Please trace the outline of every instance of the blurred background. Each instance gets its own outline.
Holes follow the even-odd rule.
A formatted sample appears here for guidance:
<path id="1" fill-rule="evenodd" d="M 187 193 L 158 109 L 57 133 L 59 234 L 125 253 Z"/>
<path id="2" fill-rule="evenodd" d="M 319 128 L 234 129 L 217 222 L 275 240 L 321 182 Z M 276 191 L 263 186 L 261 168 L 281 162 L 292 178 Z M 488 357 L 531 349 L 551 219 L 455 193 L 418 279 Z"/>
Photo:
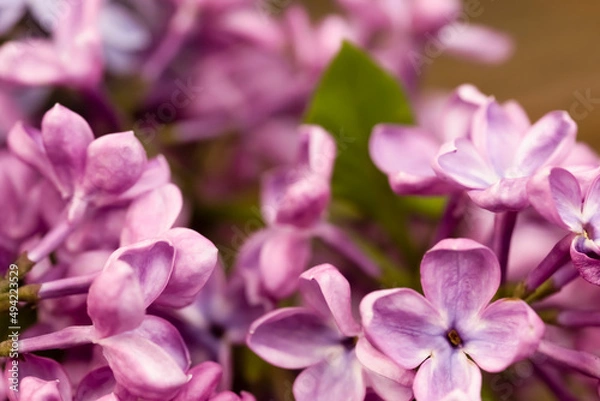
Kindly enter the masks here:
<path id="1" fill-rule="evenodd" d="M 533 122 L 550 110 L 562 109 L 569 111 L 579 126 L 579 139 L 590 143 L 596 150 L 600 149 L 600 0 L 582 0 L 575 2 L 556 0 L 479 0 L 483 10 L 479 16 L 471 19 L 471 23 L 484 24 L 512 35 L 516 45 L 515 54 L 504 64 L 491 66 L 474 63 L 443 55 L 433 61 L 425 79 L 426 87 L 451 89 L 463 83 L 470 82 L 479 87 L 483 93 L 495 95 L 499 100 L 515 99 L 521 103 Z M 466 4 L 475 0 L 465 0 Z"/>

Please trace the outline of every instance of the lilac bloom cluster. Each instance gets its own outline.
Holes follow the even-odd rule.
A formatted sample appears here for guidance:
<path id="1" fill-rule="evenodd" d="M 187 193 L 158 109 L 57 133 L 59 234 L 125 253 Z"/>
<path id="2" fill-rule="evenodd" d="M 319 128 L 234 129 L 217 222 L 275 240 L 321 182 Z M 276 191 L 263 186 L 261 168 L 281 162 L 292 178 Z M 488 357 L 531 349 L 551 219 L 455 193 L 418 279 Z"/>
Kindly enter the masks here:
<path id="1" fill-rule="evenodd" d="M 499 102 L 468 83 L 434 100 L 420 89 L 422 73 L 443 52 L 485 63 L 500 63 L 512 53 L 512 42 L 505 34 L 466 21 L 480 13 L 479 5 L 452 0 L 332 0 L 322 7 L 282 1 L 203 0 L 0 0 L 0 368 L 0 401 L 294 401 L 429 401 L 530 399 L 597 400 L 600 376 L 598 341 L 600 286 L 600 159 L 592 149 L 576 141 L 577 125 L 565 111 L 553 111 L 532 123 L 517 101 Z M 416 110 L 415 120 L 401 117 L 370 94 L 360 94 L 362 86 L 384 97 L 383 81 L 406 110 Z M 348 51 L 347 75 L 332 85 L 340 71 Z M 433 196 L 446 200 L 443 208 L 421 199 Z M 358 107 L 339 120 L 350 103 Z"/>

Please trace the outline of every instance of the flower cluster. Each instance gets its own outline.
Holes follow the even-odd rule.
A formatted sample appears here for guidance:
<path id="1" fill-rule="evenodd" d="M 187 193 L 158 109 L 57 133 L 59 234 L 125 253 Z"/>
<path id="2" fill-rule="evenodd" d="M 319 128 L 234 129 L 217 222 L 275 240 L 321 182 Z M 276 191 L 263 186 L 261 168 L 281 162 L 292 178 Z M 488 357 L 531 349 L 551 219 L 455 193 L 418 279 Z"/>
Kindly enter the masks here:
<path id="1" fill-rule="evenodd" d="M 483 63 L 500 63 L 510 55 L 513 43 L 505 34 L 464 21 L 481 5 L 455 0 L 332 0 L 322 7 L 279 0 L 9 0 L 0 2 L 0 365 L 0 401 L 254 401 L 427 401 L 533 399 L 597 399 L 600 374 L 598 343 L 600 280 L 600 156 L 576 139 L 577 127 L 566 111 L 552 111 L 533 123 L 516 101 L 499 102 L 468 83 L 434 100 L 420 89 L 421 74 L 442 51 Z"/>

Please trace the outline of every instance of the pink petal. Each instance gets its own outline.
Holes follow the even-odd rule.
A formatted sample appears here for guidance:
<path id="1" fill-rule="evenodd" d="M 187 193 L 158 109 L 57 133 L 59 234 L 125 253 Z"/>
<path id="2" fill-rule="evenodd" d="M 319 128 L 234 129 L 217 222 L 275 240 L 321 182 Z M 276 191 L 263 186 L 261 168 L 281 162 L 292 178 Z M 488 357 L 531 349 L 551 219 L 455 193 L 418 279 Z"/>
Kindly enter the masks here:
<path id="1" fill-rule="evenodd" d="M 213 243 L 195 231 L 185 228 L 173 228 L 162 235 L 173 244 L 175 250 L 172 273 L 166 286 L 156 301 L 160 305 L 178 308 L 188 305 L 193 302 L 197 295 L 207 282 L 216 266 L 219 252 Z"/>
<path id="2" fill-rule="evenodd" d="M 579 183 L 575 177 L 567 170 L 559 168 L 553 168 L 548 178 L 551 196 L 553 201 L 553 206 L 564 225 L 574 232 L 579 232 L 583 229 L 582 224 L 582 195 Z M 594 208 L 593 211 L 594 214 L 598 209 Z M 584 215 L 586 209 L 584 204 Z"/>
<path id="3" fill-rule="evenodd" d="M 109 268 L 112 264 L 126 264 L 133 270 L 137 277 L 143 295 L 144 307 L 147 307 L 158 298 L 167 285 L 174 269 L 173 262 L 175 255 L 175 249 L 171 243 L 164 240 L 147 240 L 125 247 L 119 248 L 107 263 L 105 270 Z"/>
<path id="4" fill-rule="evenodd" d="M 442 316 L 437 312 L 428 300 L 414 290 L 404 288 L 398 289 L 376 291 L 369 294 L 362 300 L 360 307 L 363 325 L 366 335 L 370 342 L 396 363 L 406 369 L 413 369 L 423 362 L 436 349 L 447 346 L 444 336 L 446 330 L 443 324 Z"/>
<path id="5" fill-rule="evenodd" d="M 465 188 L 480 189 L 486 188 L 498 181 L 499 178 L 495 171 L 491 168 L 478 152 L 474 145 L 468 139 L 460 138 L 450 143 L 443 145 L 437 158 L 437 164 L 440 169 L 439 173 L 449 178 Z"/>
<path id="6" fill-rule="evenodd" d="M 421 281 L 424 294 L 429 301 L 443 316 L 445 323 L 450 328 L 456 322 L 478 313 L 487 305 L 495 294 L 500 284 L 500 266 L 494 253 L 488 248 L 470 239 L 447 239 L 441 241 L 424 255 L 421 265 Z"/>
<path id="7" fill-rule="evenodd" d="M 489 372 L 501 372 L 513 363 L 530 356 L 536 350 L 545 328 L 544 323 L 524 301 L 513 299 L 502 299 L 493 303 L 484 310 L 479 319 L 467 328 L 461 330 L 465 344 L 462 350 L 474 360 L 480 368 Z"/>
<path id="8" fill-rule="evenodd" d="M 350 285 L 343 275 L 333 266 L 329 264 L 322 264 L 308 270 L 301 275 L 299 280 L 300 290 L 306 304 L 312 307 L 317 311 L 324 313 L 325 317 L 332 315 L 337 326 L 343 334 L 349 337 L 355 337 L 361 330 L 360 324 L 355 319 L 352 312 Z"/>
<path id="9" fill-rule="evenodd" d="M 87 122 L 79 115 L 61 105 L 57 104 L 43 116 L 41 132 L 45 150 L 58 179 L 61 184 L 61 192 L 71 194 L 76 183 L 82 174 L 85 166 L 87 148 L 94 139 L 93 133 Z"/>
<path id="10" fill-rule="evenodd" d="M 87 311 L 100 337 L 106 337 L 134 329 L 142 322 L 145 312 L 143 293 L 135 271 L 128 264 L 112 259 L 107 264 L 105 268 L 90 286 L 87 303 Z"/>
<path id="11" fill-rule="evenodd" d="M 446 26 L 439 32 L 438 37 L 448 52 L 477 61 L 487 63 L 499 63 L 504 61 L 512 55 L 513 51 L 513 43 L 510 37 L 504 34 L 481 25 L 471 24 L 454 23 Z"/>
<path id="12" fill-rule="evenodd" d="M 279 299 L 283 298 L 294 292 L 297 287 L 299 276 L 306 267 L 310 254 L 310 240 L 300 233 L 289 230 L 280 229 L 276 231 L 266 239 L 260 252 L 260 260 L 259 268 L 261 275 L 262 282 L 266 290 L 273 296 Z"/>
<path id="13" fill-rule="evenodd" d="M 111 394 L 116 384 L 113 373 L 107 365 L 98 369 L 93 370 L 84 377 L 77 388 L 77 389 L 74 399 L 76 401 L 95 401 L 101 399 L 101 397 Z"/>
<path id="14" fill-rule="evenodd" d="M 482 379 L 480 370 L 463 352 L 454 350 L 449 347 L 443 351 L 434 354 L 421 365 L 416 375 L 413 387 L 415 398 L 421 401 L 481 401 L 481 383 Z"/>
<path id="15" fill-rule="evenodd" d="M 520 143 L 524 133 L 512 120 L 509 115 L 496 101 L 492 99 L 483 106 L 479 108 L 474 115 L 471 136 L 472 140 L 480 155 L 485 155 L 495 171 L 499 176 L 504 177 L 512 163 L 516 150 Z"/>
<path id="16" fill-rule="evenodd" d="M 555 225 L 564 229 L 570 230 L 570 226 L 566 225 L 561 216 L 559 215 L 550 185 L 550 172 L 555 168 L 547 167 L 542 169 L 528 180 L 526 188 L 528 199 L 537 212 L 547 220 Z M 569 186 L 568 182 L 564 181 L 561 186 L 565 185 Z M 559 173 L 559 177 L 565 174 Z M 581 193 L 580 188 L 578 193 Z M 581 207 L 581 200 L 580 202 L 580 209 Z"/>
<path id="17" fill-rule="evenodd" d="M 148 160 L 141 175 L 134 185 L 117 197 L 117 200 L 122 201 L 132 200 L 148 191 L 162 186 L 169 183 L 171 178 L 169 165 L 164 156 L 160 155 L 152 159 Z M 96 203 L 114 203 L 116 197 L 112 196 L 107 196 L 106 199 L 102 198 L 96 200 Z"/>
<path id="18" fill-rule="evenodd" d="M 8 133 L 7 142 L 10 151 L 21 159 L 21 160 L 34 167 L 42 174 L 46 176 L 53 184 L 60 188 L 60 185 L 55 175 L 45 152 L 42 139 L 41 132 L 35 128 L 24 125 L 22 122 L 17 122 Z"/>
<path id="19" fill-rule="evenodd" d="M 527 189 L 528 178 L 519 178 L 511 179 L 505 178 L 492 185 L 485 189 L 476 189 L 468 191 L 468 195 L 474 203 L 480 207 L 493 212 L 514 211 L 519 211 L 529 207 L 529 201 Z"/>
<path id="20" fill-rule="evenodd" d="M 207 401 L 216 389 L 221 379 L 222 373 L 222 369 L 220 365 L 214 362 L 208 361 L 194 367 L 188 371 L 188 375 L 192 375 L 191 379 L 183 388 L 172 401 Z"/>
<path id="21" fill-rule="evenodd" d="M 435 157 L 440 145 L 436 139 L 428 132 L 417 127 L 381 124 L 374 127 L 369 142 L 369 152 L 372 159 L 376 166 L 382 171 L 387 174 L 394 174 L 399 172 L 403 172 L 412 175 L 427 177 L 436 176 L 431 166 L 431 162 Z"/>
<path id="22" fill-rule="evenodd" d="M 598 247 L 591 241 L 582 236 L 575 237 L 571 246 L 570 253 L 574 267 L 577 268 L 581 276 L 590 283 L 600 286 L 600 259 L 596 257 L 596 254 L 600 255 L 597 251 Z"/>
<path id="23" fill-rule="evenodd" d="M 172 227 L 181 211 L 183 203 L 181 192 L 178 187 L 173 184 L 166 184 L 137 198 L 129 207 L 125 219 L 125 225 L 121 234 L 121 245 L 127 245 L 145 239 L 155 238 L 164 233 Z"/>
<path id="24" fill-rule="evenodd" d="M 102 347 L 104 355 L 113 371 L 116 381 L 134 395 L 149 400 L 162 401 L 170 399 L 190 380 L 174 359 L 162 347 L 147 339 L 132 332 L 127 332 L 100 340 L 99 343 Z"/>
<path id="25" fill-rule="evenodd" d="M 337 153 L 335 141 L 331 135 L 320 126 L 308 125 L 303 125 L 299 127 L 300 140 L 299 163 L 308 165 L 311 171 L 328 180 L 330 179 L 333 171 L 334 161 Z"/>
<path id="26" fill-rule="evenodd" d="M 356 357 L 354 351 L 348 352 L 339 352 L 331 355 L 317 364 L 306 369 L 300 373 L 294 382 L 293 389 L 294 398 L 298 401 L 329 401 L 334 400 L 357 401 L 363 401 L 365 397 L 366 387 L 363 376 L 362 368 Z"/>
<path id="27" fill-rule="evenodd" d="M 41 380 L 35 377 L 28 376 L 22 379 L 19 386 L 19 400 L 24 401 L 34 401 L 38 400 L 49 401 L 64 401 L 70 398 L 63 398 L 58 387 L 58 381 L 49 381 Z"/>
<path id="28" fill-rule="evenodd" d="M 31 354 L 27 354 L 18 363 L 19 394 L 8 390 L 6 394 L 11 401 L 24 400 L 46 400 L 44 396 L 51 400 L 71 400 L 72 396 L 71 383 L 63 367 L 57 362 L 49 358 L 41 357 Z M 8 380 L 11 375 L 10 370 L 13 366 L 10 359 L 6 362 L 5 375 L 1 380 Z"/>
<path id="29" fill-rule="evenodd" d="M 442 111 L 441 120 L 441 132 L 445 141 L 451 141 L 460 138 L 469 138 L 471 133 L 473 117 L 478 108 L 488 102 L 488 98 L 479 91 L 475 86 L 468 84 L 463 84 L 457 88 L 448 100 Z"/>
<path id="30" fill-rule="evenodd" d="M 365 368 L 370 378 L 376 381 L 380 384 L 396 393 L 407 393 L 396 387 L 401 387 L 408 390 L 407 398 L 412 394 L 412 386 L 415 373 L 411 370 L 406 370 L 397 365 L 390 359 L 372 346 L 365 337 L 360 337 L 357 343 L 355 350 L 358 359 Z M 378 378 L 384 378 L 396 384 L 398 386 L 393 386 Z"/>
<path id="31" fill-rule="evenodd" d="M 87 194 L 93 194 L 97 192 L 112 194 L 120 194 L 133 186 L 143 173 L 146 162 L 146 154 L 141 144 L 134 135 L 132 131 L 127 132 L 105 135 L 92 142 L 87 150 L 87 158 L 83 180 L 83 188 Z"/>
<path id="32" fill-rule="evenodd" d="M 590 186 L 586 194 L 585 199 L 582 210 L 582 216 L 584 221 L 589 222 L 597 223 L 597 221 L 600 217 L 600 174 L 594 180 Z"/>
<path id="33" fill-rule="evenodd" d="M 273 365 L 289 369 L 298 369 L 313 365 L 323 360 L 332 352 L 342 349 L 341 336 L 324 322 L 318 315 L 306 308 L 295 307 L 280 309 L 269 313 L 254 322 L 250 328 L 247 338 L 247 343 L 251 350 Z"/>
<path id="34" fill-rule="evenodd" d="M 187 371 L 191 363 L 189 351 L 179 331 L 169 322 L 159 317 L 148 315 L 144 319 L 142 323 L 132 333 L 139 337 L 144 338 L 160 346 L 177 364 L 182 371 Z"/>
<path id="35" fill-rule="evenodd" d="M 24 85 L 37 86 L 63 83 L 66 79 L 58 50 L 53 43 L 47 40 L 37 39 L 29 39 L 21 41 L 11 41 L 0 47 L 0 80 Z M 20 68 L 13 68 L 18 65 Z"/>
<path id="36" fill-rule="evenodd" d="M 516 152 L 513 164 L 517 173 L 521 176 L 530 176 L 542 167 L 548 165 L 552 165 L 560 162 L 568 155 L 574 144 L 577 131 L 577 125 L 565 111 L 555 111 L 547 114 L 539 120 L 530 128 Z"/>

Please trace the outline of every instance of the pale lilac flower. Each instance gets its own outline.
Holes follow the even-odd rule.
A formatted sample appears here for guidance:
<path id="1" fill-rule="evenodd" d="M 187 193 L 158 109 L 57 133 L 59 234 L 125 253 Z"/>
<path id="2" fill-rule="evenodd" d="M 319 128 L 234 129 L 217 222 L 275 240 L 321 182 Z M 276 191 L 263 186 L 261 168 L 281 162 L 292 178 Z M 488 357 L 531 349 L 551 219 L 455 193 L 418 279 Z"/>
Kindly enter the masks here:
<path id="1" fill-rule="evenodd" d="M 300 287 L 306 307 L 288 307 L 271 312 L 254 322 L 248 333 L 247 344 L 256 353 L 271 364 L 290 369 L 304 369 L 294 382 L 293 393 L 297 401 L 323 401 L 334 400 L 363 401 L 368 387 L 390 400 L 411 400 L 413 395 L 409 389 L 413 374 L 400 368 L 373 349 L 362 335 L 361 325 L 355 320 L 352 312 L 350 286 L 347 280 L 332 265 L 324 264 L 313 268 L 300 275 Z M 364 358 L 356 357 L 360 351 Z"/>
<path id="2" fill-rule="evenodd" d="M 146 191 L 165 183 L 164 161 L 158 159 L 148 162 L 143 147 L 131 131 L 106 135 L 95 139 L 90 127 L 80 116 L 58 104 L 44 115 L 41 131 L 19 123 L 9 132 L 8 144 L 11 151 L 23 160 L 33 166 L 53 184 L 67 204 L 53 228 L 28 256 L 33 262 L 37 262 L 59 245 L 86 219 L 93 218 L 94 212 L 101 208 L 117 204 L 125 204 Z"/>
<path id="3" fill-rule="evenodd" d="M 2 379 L 5 383 L 9 384 L 6 393 L 10 401 L 36 401 L 41 400 L 72 401 L 72 395 L 71 383 L 66 373 L 61 365 L 54 360 L 34 355 L 25 355 L 21 360 L 15 360 L 18 365 L 13 365 L 13 360 L 7 360 Z M 19 391 L 11 391 L 13 384 Z M 16 374 L 14 374 L 14 367 L 12 366 L 16 366 Z"/>
<path id="4" fill-rule="evenodd" d="M 565 111 L 555 111 L 547 114 L 534 124 L 530 124 L 525 114 L 513 104 L 509 107 L 502 107 L 494 99 L 490 99 L 479 108 L 473 118 L 470 138 L 459 138 L 443 145 L 437 158 L 436 169 L 440 175 L 467 190 L 470 197 L 480 207 L 496 212 L 521 210 L 529 205 L 526 190 L 526 186 L 530 177 L 546 166 L 558 165 L 566 158 L 574 145 L 577 128 L 575 123 Z"/>
<path id="5" fill-rule="evenodd" d="M 500 372 L 516 361 L 530 356 L 535 350 L 544 332 L 544 323 L 524 301 L 513 299 L 502 299 L 489 304 L 497 291 L 500 281 L 500 267 L 496 256 L 487 248 L 469 239 L 447 239 L 439 243 L 425 255 L 421 265 L 421 282 L 425 297 L 411 289 L 405 288 L 377 291 L 366 296 L 361 303 L 361 313 L 367 337 L 375 346 L 399 365 L 407 369 L 418 368 L 413 387 L 415 398 L 421 401 L 460 400 L 481 400 L 481 369 L 491 372 Z"/>
<path id="6" fill-rule="evenodd" d="M 336 146 L 332 137 L 321 127 L 306 125 L 300 127 L 300 144 L 295 165 L 276 169 L 265 174 L 261 194 L 261 210 L 268 227 L 251 235 L 240 251 L 236 264 L 236 273 L 241 275 L 247 283 L 247 289 L 250 301 L 255 304 L 265 299 L 281 299 L 291 294 L 296 289 L 298 276 L 307 267 L 311 253 L 311 239 L 317 236 L 353 261 L 369 275 L 378 275 L 378 267 L 353 244 L 343 231 L 323 220 L 331 197 L 330 183 L 336 152 Z"/>
<path id="7" fill-rule="evenodd" d="M 570 231 L 573 235 L 567 238 L 570 242 L 570 253 L 573 263 L 583 278 L 593 284 L 600 285 L 600 214 L 599 210 L 600 192 L 600 177 L 598 168 L 574 171 L 578 178 L 567 169 L 556 167 L 548 171 L 542 172 L 530 184 L 528 188 L 531 202 L 536 209 L 551 222 L 564 229 Z"/>
<path id="8" fill-rule="evenodd" d="M 26 38 L 22 40 L 10 41 L 0 46 L 0 80 L 12 83 L 34 86 L 38 85 L 67 84 L 90 89 L 95 87 L 101 79 L 103 67 L 101 41 L 98 29 L 98 15 L 102 4 L 102 0 L 74 0 L 57 5 L 60 15 L 51 39 Z M 20 68 L 13 68 L 16 64 Z"/>
<path id="9" fill-rule="evenodd" d="M 375 126 L 369 141 L 369 150 L 372 160 L 379 169 L 388 175 L 391 188 L 398 194 L 418 194 L 422 195 L 445 194 L 456 190 L 454 186 L 440 178 L 435 172 L 433 167 L 437 153 L 444 142 L 460 138 L 468 138 L 471 133 L 471 122 L 478 107 L 485 103 L 487 99 L 478 89 L 471 85 L 461 85 L 446 101 L 440 111 L 433 116 L 428 116 L 438 123 L 423 120 L 422 126 L 410 126 L 383 124 Z"/>

